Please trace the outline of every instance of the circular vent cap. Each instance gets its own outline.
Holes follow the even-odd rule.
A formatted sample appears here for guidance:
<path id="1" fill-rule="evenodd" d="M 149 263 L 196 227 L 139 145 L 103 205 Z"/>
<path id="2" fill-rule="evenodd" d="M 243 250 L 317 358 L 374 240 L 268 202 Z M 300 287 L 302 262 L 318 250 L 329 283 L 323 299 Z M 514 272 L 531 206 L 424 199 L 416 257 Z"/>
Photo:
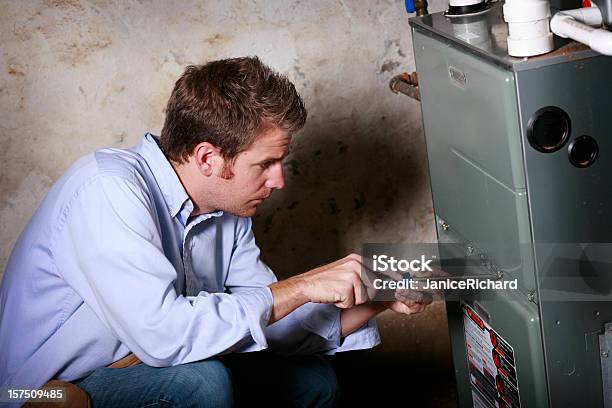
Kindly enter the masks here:
<path id="1" fill-rule="evenodd" d="M 581 168 L 586 168 L 593 164 L 597 158 L 599 151 L 598 145 L 595 139 L 588 135 L 584 135 L 577 138 L 571 142 L 568 148 L 568 154 L 570 162 L 575 166 Z"/>
<path id="2" fill-rule="evenodd" d="M 527 131 L 528 141 L 533 148 L 544 153 L 551 153 L 557 151 L 563 147 L 569 138 L 571 130 L 571 123 L 568 114 L 560 108 L 553 106 L 549 106 L 540 109 L 533 114 L 529 121 Z"/>

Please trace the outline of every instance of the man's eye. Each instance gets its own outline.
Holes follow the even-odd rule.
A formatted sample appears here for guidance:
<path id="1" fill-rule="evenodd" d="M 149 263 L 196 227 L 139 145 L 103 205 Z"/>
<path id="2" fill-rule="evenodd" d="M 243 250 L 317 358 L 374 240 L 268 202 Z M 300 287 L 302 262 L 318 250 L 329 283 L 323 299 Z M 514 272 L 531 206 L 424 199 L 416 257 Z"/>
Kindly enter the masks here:
<path id="1" fill-rule="evenodd" d="M 260 168 L 264 169 L 264 170 L 270 167 L 272 163 L 268 162 L 264 162 L 266 163 L 259 164 Z"/>

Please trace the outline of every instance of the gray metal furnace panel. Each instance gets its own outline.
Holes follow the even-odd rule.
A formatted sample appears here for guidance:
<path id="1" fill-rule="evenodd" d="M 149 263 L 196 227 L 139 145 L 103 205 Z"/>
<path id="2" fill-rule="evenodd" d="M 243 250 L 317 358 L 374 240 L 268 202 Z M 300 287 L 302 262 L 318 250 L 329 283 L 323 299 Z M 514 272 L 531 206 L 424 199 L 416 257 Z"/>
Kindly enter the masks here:
<path id="1" fill-rule="evenodd" d="M 604 389 L 604 408 L 612 408 L 612 322 L 605 323 L 605 330 L 603 334 L 599 335 L 600 355 L 602 370 L 602 377 Z"/>
<path id="2" fill-rule="evenodd" d="M 521 407 L 544 407 L 548 405 L 544 357 L 542 343 L 540 319 L 537 305 L 529 301 L 522 293 L 513 291 L 470 291 L 468 293 L 463 292 L 461 301 L 447 301 L 446 305 L 451 342 L 453 360 L 456 376 L 460 407 L 473 407 L 472 387 L 470 381 L 470 369 L 467 356 L 470 351 L 467 350 L 463 323 L 462 302 L 466 303 L 478 312 L 485 322 L 494 328 L 497 333 L 513 347 L 515 356 Z M 457 243 L 466 242 L 465 238 L 461 236 L 452 228 L 445 229 L 440 227 L 442 220 L 437 219 L 439 243 Z M 440 250 L 441 267 L 445 267 L 445 260 L 459 259 L 467 253 L 461 250 L 461 246 L 441 245 Z M 487 274 L 486 270 L 477 271 L 472 266 L 470 275 Z M 453 253 L 447 253 L 447 251 L 462 251 Z"/>
<path id="3" fill-rule="evenodd" d="M 418 66 L 420 87 L 425 98 L 421 102 L 428 133 L 432 135 L 428 140 L 428 149 L 436 149 L 436 145 L 452 146 L 457 152 L 500 183 L 512 190 L 525 188 L 525 179 L 523 170 L 515 86 L 512 73 L 487 64 L 414 31 L 415 53 Z M 445 166 L 443 162 L 431 167 Z"/>
<path id="4" fill-rule="evenodd" d="M 511 292 L 496 292 L 493 297 L 489 296 L 485 299 L 476 301 L 478 308 L 486 311 L 489 317 L 488 323 L 493 326 L 500 335 L 511 344 L 515 351 L 521 406 L 538 408 L 548 406 L 547 391 L 545 376 L 543 351 L 541 345 L 540 325 L 537 306 L 522 297 L 513 296 Z M 463 331 L 461 304 L 457 302 L 447 302 L 447 308 L 453 358 L 457 381 L 459 402 L 461 407 L 472 407 L 472 388 L 470 384 L 470 373 L 467 360 L 467 352 Z"/>
<path id="5" fill-rule="evenodd" d="M 525 294 L 535 290 L 535 278 L 532 265 L 522 265 L 520 245 L 531 241 L 528 210 L 514 79 L 512 74 L 455 50 L 427 36 L 415 32 L 413 36 L 421 85 L 422 105 L 435 213 L 448 222 L 455 231 L 481 246 L 481 250 L 503 270 L 519 280 L 519 286 Z"/>
<path id="6" fill-rule="evenodd" d="M 612 111 L 612 57 L 599 57 L 517 73 L 517 79 L 523 140 L 525 147 L 525 164 L 527 171 L 535 242 L 553 243 L 572 242 L 612 242 L 612 143 L 611 117 Z M 526 134 L 529 120 L 538 109 L 548 106 L 555 106 L 565 110 L 571 121 L 570 139 L 564 148 L 553 153 L 542 153 L 530 147 Z M 599 146 L 599 156 L 592 166 L 584 169 L 573 166 L 568 159 L 568 147 L 575 138 L 582 135 L 588 135 L 594 138 Z"/>
<path id="7" fill-rule="evenodd" d="M 609 122 L 612 111 L 612 58 L 600 56 L 584 60 L 549 66 L 517 73 L 517 81 L 533 235 L 538 274 L 542 325 L 552 406 L 602 406 L 603 400 L 598 341 L 604 322 L 612 320 L 612 244 L 612 205 L 612 135 Z M 566 112 L 571 122 L 570 138 L 564 147 L 554 153 L 542 153 L 531 147 L 527 138 L 528 121 L 538 109 L 548 106 L 559 107 Z M 592 137 L 599 146 L 598 158 L 589 168 L 578 168 L 569 161 L 568 149 L 577 138 L 584 135 Z"/>

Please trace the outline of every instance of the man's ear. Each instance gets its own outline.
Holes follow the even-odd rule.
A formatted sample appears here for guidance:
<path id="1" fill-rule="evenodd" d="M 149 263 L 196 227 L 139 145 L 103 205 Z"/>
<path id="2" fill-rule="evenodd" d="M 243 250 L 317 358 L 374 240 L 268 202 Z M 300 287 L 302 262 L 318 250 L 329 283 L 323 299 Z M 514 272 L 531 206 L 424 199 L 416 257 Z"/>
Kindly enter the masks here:
<path id="1" fill-rule="evenodd" d="M 193 154 L 194 161 L 201 174 L 208 176 L 218 173 L 223 168 L 224 160 L 220 153 L 220 150 L 215 146 L 207 142 L 202 142 L 194 147 Z"/>

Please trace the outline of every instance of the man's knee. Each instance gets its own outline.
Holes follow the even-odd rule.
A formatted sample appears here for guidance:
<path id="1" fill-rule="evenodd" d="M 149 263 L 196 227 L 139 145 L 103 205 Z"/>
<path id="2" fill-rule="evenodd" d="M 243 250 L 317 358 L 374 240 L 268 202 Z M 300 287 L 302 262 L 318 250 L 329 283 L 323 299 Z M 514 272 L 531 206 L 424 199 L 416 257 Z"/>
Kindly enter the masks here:
<path id="1" fill-rule="evenodd" d="M 206 407 L 229 407 L 233 406 L 233 393 L 231 373 L 225 365 L 217 360 L 206 360 L 182 365 L 174 367 L 173 382 L 169 397 L 171 403 L 183 406 Z"/>
<path id="2" fill-rule="evenodd" d="M 313 397 L 313 406 L 326 407 L 333 407 L 338 403 L 340 391 L 335 371 L 331 365 L 324 358 L 312 356 L 311 360 L 309 362 L 309 376 L 308 380 Z"/>

